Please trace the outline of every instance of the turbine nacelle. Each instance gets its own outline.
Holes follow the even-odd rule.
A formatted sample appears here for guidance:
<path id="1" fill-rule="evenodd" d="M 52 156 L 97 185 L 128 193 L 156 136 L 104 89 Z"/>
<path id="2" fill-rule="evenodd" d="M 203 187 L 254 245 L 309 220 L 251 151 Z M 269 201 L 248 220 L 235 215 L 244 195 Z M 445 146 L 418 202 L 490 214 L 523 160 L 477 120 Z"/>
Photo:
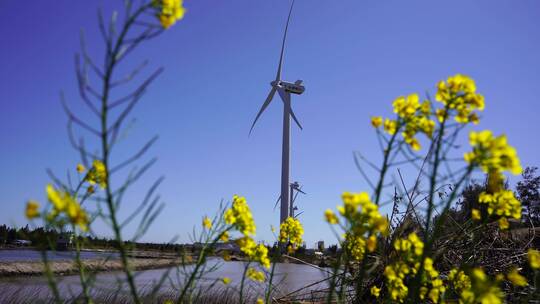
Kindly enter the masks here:
<path id="1" fill-rule="evenodd" d="M 295 94 L 299 95 L 303 93 L 305 91 L 305 87 L 302 85 L 303 81 L 302 80 L 298 80 L 294 83 L 287 82 L 279 80 L 280 81 L 272 81 L 271 83 L 272 87 L 282 88 L 286 91 Z"/>

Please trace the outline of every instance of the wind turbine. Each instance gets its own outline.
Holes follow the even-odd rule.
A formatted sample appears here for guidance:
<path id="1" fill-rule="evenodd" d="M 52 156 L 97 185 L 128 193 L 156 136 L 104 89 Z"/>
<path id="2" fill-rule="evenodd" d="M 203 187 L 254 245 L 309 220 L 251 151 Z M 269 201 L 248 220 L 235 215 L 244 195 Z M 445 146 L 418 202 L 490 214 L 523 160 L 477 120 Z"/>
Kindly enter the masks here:
<path id="1" fill-rule="evenodd" d="M 289 215 L 287 216 L 295 218 L 300 215 L 303 211 L 295 215 L 294 211 L 298 210 L 298 207 L 294 204 L 299 193 L 306 195 L 306 194 L 301 188 L 303 187 L 296 181 L 292 183 L 290 183 L 290 192 Z M 278 204 L 281 200 L 281 195 L 277 200 L 274 206 L 274 211 Z"/>
<path id="2" fill-rule="evenodd" d="M 294 0 L 293 0 L 289 12 L 283 37 L 279 62 L 275 80 L 270 83 L 272 87 L 266 99 L 254 120 L 249 133 L 251 133 L 258 119 L 271 102 L 277 91 L 283 102 L 283 127 L 282 150 L 281 192 L 280 219 L 280 223 L 283 223 L 289 215 L 289 186 L 290 164 L 290 120 L 291 116 L 300 129 L 303 129 L 291 108 L 291 94 L 301 95 L 306 88 L 302 85 L 302 80 L 298 80 L 294 83 L 286 82 L 281 79 L 281 75 L 285 45 L 289 23 L 294 5 Z"/>

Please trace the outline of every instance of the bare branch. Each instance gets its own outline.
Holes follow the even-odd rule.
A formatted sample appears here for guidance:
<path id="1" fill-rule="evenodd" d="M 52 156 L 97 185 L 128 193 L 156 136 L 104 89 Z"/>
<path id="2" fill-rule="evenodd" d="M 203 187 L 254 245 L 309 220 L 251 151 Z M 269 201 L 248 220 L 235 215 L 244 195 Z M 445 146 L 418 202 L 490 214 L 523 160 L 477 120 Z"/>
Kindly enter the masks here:
<path id="1" fill-rule="evenodd" d="M 83 128 L 97 136 L 101 136 L 101 133 L 80 119 L 69 110 L 65 101 L 63 93 L 61 93 L 61 103 L 64 110 L 68 116 L 69 119 Z"/>
<path id="2" fill-rule="evenodd" d="M 150 140 L 135 154 L 120 164 L 114 167 L 109 171 L 111 175 L 115 172 L 119 170 L 133 162 L 140 158 L 143 154 L 144 155 L 147 150 L 157 141 L 158 137 L 159 136 L 155 136 Z"/>
<path id="3" fill-rule="evenodd" d="M 111 37 L 107 34 L 107 32 L 105 28 L 105 24 L 102 11 L 101 9 L 98 9 L 98 13 L 99 29 L 103 39 L 106 45 L 106 50 L 107 56 L 105 57 L 109 58 L 112 52 L 112 41 Z M 110 64 L 106 61 L 106 65 Z"/>
<path id="4" fill-rule="evenodd" d="M 163 68 L 159 68 L 139 86 L 136 90 L 129 94 L 117 100 L 110 103 L 107 109 L 111 109 L 134 98 L 137 98 L 137 96 L 142 94 L 149 85 L 162 73 L 164 69 Z"/>
<path id="5" fill-rule="evenodd" d="M 124 78 L 117 81 L 111 83 L 110 86 L 112 88 L 126 83 L 132 80 L 148 63 L 148 62 L 146 59 L 143 63 L 138 66 L 130 73 L 125 77 Z"/>
<path id="6" fill-rule="evenodd" d="M 369 178 L 365 172 L 362 168 L 360 163 L 358 161 L 353 152 L 353 158 L 358 169 L 361 174 L 368 184 L 372 189 L 375 189 L 375 186 L 374 186 Z"/>
<path id="7" fill-rule="evenodd" d="M 85 71 L 81 69 L 79 56 L 77 54 L 75 57 L 76 75 L 78 83 L 79 94 L 84 103 L 88 106 L 95 115 L 99 116 L 100 114 L 97 108 L 91 101 L 86 94 L 86 91 L 88 87 L 90 87 L 87 82 L 87 78 L 85 75 Z"/>
<path id="8" fill-rule="evenodd" d="M 147 192 L 142 202 L 139 206 L 132 214 L 128 216 L 120 226 L 123 227 L 131 222 L 146 206 L 150 200 L 156 190 L 163 181 L 165 177 L 160 177 L 159 179 L 154 182 L 154 183 Z M 156 199 L 159 199 L 159 196 L 157 196 Z"/>

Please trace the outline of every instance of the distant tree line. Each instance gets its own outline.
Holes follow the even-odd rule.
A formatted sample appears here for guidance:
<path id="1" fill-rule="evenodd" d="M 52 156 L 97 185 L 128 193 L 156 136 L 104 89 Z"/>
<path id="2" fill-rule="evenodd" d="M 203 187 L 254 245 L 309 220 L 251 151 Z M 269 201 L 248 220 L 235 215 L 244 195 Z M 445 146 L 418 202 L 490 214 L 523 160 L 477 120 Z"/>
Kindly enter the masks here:
<path id="1" fill-rule="evenodd" d="M 72 234 L 69 232 L 60 232 L 56 230 L 43 228 L 44 227 L 31 228 L 27 225 L 20 228 L 15 228 L 2 224 L 0 227 L 0 246 L 8 246 L 16 243 L 17 240 L 23 240 L 30 241 L 32 247 L 38 247 L 42 249 L 52 249 L 56 246 L 57 242 L 60 238 L 69 238 Z M 168 243 L 145 243 L 126 241 L 125 244 L 129 248 L 141 250 L 154 250 L 174 252 L 180 252 L 185 245 Z M 93 236 L 80 236 L 79 239 L 86 249 L 117 249 L 116 241 L 112 239 Z"/>

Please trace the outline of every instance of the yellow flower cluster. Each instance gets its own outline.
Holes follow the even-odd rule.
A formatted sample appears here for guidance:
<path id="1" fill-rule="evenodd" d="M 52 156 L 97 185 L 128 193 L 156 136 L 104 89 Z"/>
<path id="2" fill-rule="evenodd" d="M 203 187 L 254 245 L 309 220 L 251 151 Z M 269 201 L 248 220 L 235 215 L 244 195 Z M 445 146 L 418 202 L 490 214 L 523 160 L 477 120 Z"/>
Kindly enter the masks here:
<path id="1" fill-rule="evenodd" d="M 455 290 L 458 291 L 466 290 L 471 288 L 471 281 L 468 275 L 466 275 L 464 271 L 455 268 L 451 269 L 448 275 L 448 281 Z"/>
<path id="2" fill-rule="evenodd" d="M 522 168 L 515 148 L 509 145 L 505 136 L 494 137 L 491 131 L 487 130 L 479 132 L 472 131 L 469 136 L 470 144 L 473 148 L 473 151 L 469 152 L 464 155 L 464 159 L 470 164 L 477 164 L 485 173 L 492 174 L 500 174 L 504 171 L 509 171 L 516 175 L 522 173 Z"/>
<path id="3" fill-rule="evenodd" d="M 39 203 L 33 200 L 31 200 L 27 202 L 25 214 L 28 219 L 32 219 L 37 217 L 40 215 L 39 208 Z"/>
<path id="4" fill-rule="evenodd" d="M 202 226 L 207 229 L 211 229 L 212 227 L 212 221 L 206 216 L 205 216 L 202 221 Z"/>
<path id="5" fill-rule="evenodd" d="M 370 288 L 370 292 L 374 297 L 378 298 L 380 295 L 380 288 L 377 287 L 377 286 L 373 286 Z"/>
<path id="6" fill-rule="evenodd" d="M 465 75 L 457 74 L 457 75 L 449 77 L 446 82 L 440 81 L 437 86 L 436 100 L 440 102 L 444 105 L 446 110 L 442 109 L 438 111 L 437 115 L 441 121 L 450 111 L 456 111 L 455 120 L 459 123 L 465 123 L 472 122 L 476 124 L 480 121 L 475 110 L 483 111 L 484 107 L 484 97 L 476 92 L 476 86 L 474 80 Z"/>
<path id="7" fill-rule="evenodd" d="M 339 223 L 339 219 L 336 215 L 331 209 L 327 209 L 325 212 L 325 220 L 330 224 L 337 224 Z"/>
<path id="8" fill-rule="evenodd" d="M 424 244 L 415 233 L 411 233 L 406 239 L 397 239 L 394 243 L 394 247 L 400 259 L 385 267 L 384 274 L 386 278 L 389 295 L 392 300 L 401 303 L 406 299 L 408 292 L 407 281 L 417 274 L 419 269 L 424 248 Z M 431 302 L 438 303 L 446 289 L 442 281 L 439 277 L 439 272 L 433 266 L 433 260 L 428 257 L 424 260 L 424 272 L 422 276 L 422 285 L 420 289 L 420 298 L 423 300 L 429 298 Z"/>
<path id="9" fill-rule="evenodd" d="M 93 165 L 92 167 L 88 173 L 85 178 L 88 183 L 92 185 L 99 184 L 100 187 L 104 189 L 107 187 L 107 171 L 105 166 L 104 163 L 99 160 L 95 160 L 93 161 Z"/>
<path id="10" fill-rule="evenodd" d="M 467 274 L 461 270 L 453 269 L 449 272 L 448 279 L 449 283 L 460 296 L 459 301 L 460 304 L 471 304 L 480 303 L 499 304 L 503 303 L 504 295 L 498 286 L 498 284 L 502 278 L 501 276 L 497 276 L 494 281 L 488 277 L 481 268 L 474 268 Z"/>
<path id="11" fill-rule="evenodd" d="M 186 10 L 183 6 L 183 0 L 153 0 L 153 4 L 158 10 L 157 16 L 163 28 L 167 29 L 173 25 L 179 20 L 183 18 Z"/>
<path id="12" fill-rule="evenodd" d="M 257 245 L 252 237 L 256 231 L 256 226 L 252 214 L 245 198 L 240 196 L 234 195 L 231 208 L 227 209 L 224 214 L 224 218 L 226 223 L 233 226 L 237 230 L 241 232 L 244 236 L 236 240 L 236 242 L 242 252 L 246 254 L 252 261 L 256 261 L 266 268 L 270 268 L 270 260 L 268 257 L 268 248 L 263 244 L 259 244 Z M 229 238 L 228 234 L 220 237 L 224 238 Z"/>
<path id="13" fill-rule="evenodd" d="M 253 268 L 249 268 L 247 271 L 246 276 L 249 278 L 254 281 L 263 282 L 265 281 L 265 276 L 263 272 L 261 271 L 257 271 L 257 270 Z"/>
<path id="14" fill-rule="evenodd" d="M 232 206 L 225 211 L 224 217 L 226 224 L 233 225 L 235 229 L 236 229 L 246 236 L 254 235 L 256 230 L 255 223 L 252 214 L 248 205 L 245 198 L 235 195 L 233 198 Z"/>
<path id="15" fill-rule="evenodd" d="M 405 127 L 402 135 L 406 143 L 410 145 L 413 150 L 420 150 L 420 145 L 418 139 L 415 137 L 417 133 L 421 132 L 430 137 L 432 136 L 435 126 L 435 122 L 430 119 L 431 111 L 431 107 L 429 101 L 419 102 L 419 98 L 417 94 L 411 94 L 406 97 L 400 96 L 393 103 L 394 112 L 398 115 L 397 120 L 385 119 L 384 124 L 384 131 L 393 136 L 401 127 Z M 382 124 L 382 117 L 372 117 L 372 125 L 377 128 Z"/>
<path id="16" fill-rule="evenodd" d="M 514 174 L 519 174 L 523 171 L 515 148 L 509 145 L 505 135 L 496 137 L 488 130 L 477 132 L 472 131 L 469 136 L 470 143 L 473 148 L 471 152 L 465 153 L 464 158 L 466 162 L 472 165 L 479 166 L 482 170 L 490 176 L 490 180 L 494 183 L 501 184 L 504 179 L 503 172 L 508 171 Z M 521 218 L 521 204 L 515 197 L 512 191 L 506 190 L 497 190 L 499 185 L 492 185 L 495 190 L 491 189 L 492 193 L 485 192 L 480 195 L 479 202 L 489 205 L 487 210 L 489 215 L 495 215 L 499 217 L 499 226 L 503 229 L 509 228 L 508 218 L 511 217 L 517 219 Z M 473 210 L 472 216 L 476 221 L 481 219 L 479 210 Z"/>
<path id="17" fill-rule="evenodd" d="M 86 212 L 82 208 L 75 198 L 72 197 L 68 192 L 56 190 L 53 186 L 49 184 L 46 189 L 48 200 L 53 204 L 53 209 L 47 217 L 49 221 L 53 220 L 63 213 L 67 216 L 71 223 L 79 226 L 81 230 L 86 231 L 88 230 L 88 225 L 89 221 Z"/>
<path id="18" fill-rule="evenodd" d="M 268 248 L 263 244 L 256 244 L 252 238 L 248 236 L 244 236 L 244 237 L 237 239 L 236 242 L 242 252 L 248 256 L 251 261 L 259 262 L 263 267 L 268 268 L 270 267 L 270 260 L 268 257 Z"/>
<path id="19" fill-rule="evenodd" d="M 85 170 L 86 172 L 86 170 L 85 166 L 79 163 L 78 165 L 77 163 L 76 169 L 78 173 L 83 173 Z"/>
<path id="20" fill-rule="evenodd" d="M 353 193 L 345 192 L 342 196 L 343 206 L 338 206 L 338 212 L 344 218 L 346 231 L 344 235 L 344 245 L 353 259 L 359 261 L 363 259 L 366 247 L 368 251 L 372 252 L 376 249 L 377 241 L 377 235 L 381 234 L 385 236 L 388 232 L 388 220 L 380 214 L 377 205 L 370 200 L 369 196 L 366 192 L 358 193 Z M 339 219 L 332 210 L 329 209 L 325 211 L 326 221 L 331 224 L 339 224 Z"/>
<path id="21" fill-rule="evenodd" d="M 535 270 L 540 269 L 540 251 L 533 249 L 529 249 L 527 253 L 527 257 L 529 262 L 530 267 Z"/>
<path id="22" fill-rule="evenodd" d="M 528 283 L 525 277 L 520 274 L 517 268 L 512 268 L 507 274 L 506 276 L 507 278 L 513 285 L 522 287 L 528 285 Z"/>
<path id="23" fill-rule="evenodd" d="M 513 191 L 509 190 L 502 190 L 492 194 L 484 192 L 479 195 L 479 203 L 487 204 L 487 211 L 489 215 L 496 215 L 499 219 L 499 225 L 501 229 L 505 229 L 509 228 L 509 224 L 507 218 L 511 217 L 515 219 L 521 219 L 522 207 L 520 201 L 515 197 Z"/>
<path id="24" fill-rule="evenodd" d="M 221 234 L 220 239 L 220 240 L 224 242 L 228 242 L 229 240 L 229 236 L 230 238 L 228 231 L 225 231 Z"/>
<path id="25" fill-rule="evenodd" d="M 304 232 L 303 228 L 299 220 L 291 217 L 288 217 L 282 224 L 281 222 L 280 228 L 279 241 L 282 243 L 288 243 L 289 247 L 289 252 L 294 251 L 297 247 L 302 245 L 303 240 L 302 239 Z"/>

